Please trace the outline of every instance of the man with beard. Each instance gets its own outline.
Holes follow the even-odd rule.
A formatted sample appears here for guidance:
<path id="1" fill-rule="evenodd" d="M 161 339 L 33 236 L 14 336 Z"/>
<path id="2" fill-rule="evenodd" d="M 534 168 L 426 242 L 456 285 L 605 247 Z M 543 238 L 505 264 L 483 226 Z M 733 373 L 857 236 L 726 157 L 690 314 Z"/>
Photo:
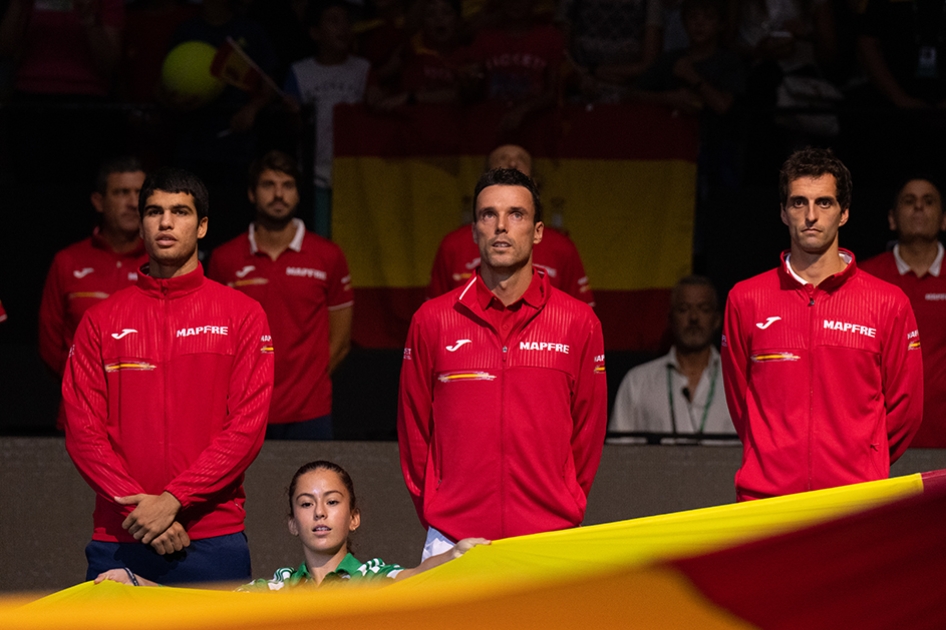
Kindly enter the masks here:
<path id="1" fill-rule="evenodd" d="M 209 267 L 209 277 L 244 292 L 261 303 L 271 324 L 274 344 L 281 350 L 276 354 L 274 391 L 266 436 L 270 439 L 332 439 L 330 375 L 350 350 L 353 295 L 348 267 L 342 250 L 330 241 L 306 230 L 302 221 L 294 216 L 300 201 L 297 183 L 300 179 L 297 164 L 291 156 L 279 151 L 271 151 L 252 164 L 249 170 L 248 198 L 255 208 L 256 216 L 247 233 L 217 248 L 213 253 Z"/>
<path id="2" fill-rule="evenodd" d="M 631 369 L 623 380 L 616 397 L 609 427 L 611 431 L 696 436 L 704 434 L 736 434 L 728 411 L 723 387 L 719 354 L 712 342 L 722 323 L 716 290 L 709 279 L 701 276 L 689 276 L 680 280 L 672 290 L 669 322 L 674 344 L 667 355 Z"/>
<path id="3" fill-rule="evenodd" d="M 923 340 L 921 348 L 924 367 L 924 402 L 923 421 L 911 445 L 917 447 L 946 447 L 946 325 L 946 277 L 942 272 L 944 248 L 939 239 L 946 223 L 940 190 L 929 177 L 912 177 L 900 187 L 888 216 L 890 229 L 897 233 L 898 240 L 892 250 L 865 261 L 861 269 L 901 288 L 910 299 Z"/>

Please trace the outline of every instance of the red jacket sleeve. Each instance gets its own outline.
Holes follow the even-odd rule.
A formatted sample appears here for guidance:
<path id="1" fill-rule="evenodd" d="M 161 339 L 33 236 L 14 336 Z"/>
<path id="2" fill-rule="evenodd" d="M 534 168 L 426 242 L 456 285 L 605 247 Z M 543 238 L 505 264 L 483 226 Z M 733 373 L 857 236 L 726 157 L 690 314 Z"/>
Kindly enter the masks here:
<path id="1" fill-rule="evenodd" d="M 607 382 L 605 370 L 603 337 L 600 322 L 595 318 L 585 341 L 582 353 L 580 370 L 572 399 L 571 410 L 574 426 L 572 438 L 572 452 L 578 482 L 587 497 L 589 493 L 599 465 L 607 429 Z"/>
<path id="2" fill-rule="evenodd" d="M 234 357 L 228 392 L 229 413 L 222 430 L 191 465 L 168 484 L 165 490 L 174 495 L 185 508 L 211 500 L 214 494 L 238 480 L 256 457 L 263 443 L 271 399 L 274 377 L 274 359 L 269 326 L 261 306 L 256 302 L 242 320 L 237 338 L 241 341 Z"/>
<path id="3" fill-rule="evenodd" d="M 58 255 L 53 261 L 45 282 L 39 313 L 39 324 L 38 345 L 41 358 L 57 375 L 63 376 L 69 348 L 65 348 L 65 307 L 59 275 L 60 267 Z"/>
<path id="4" fill-rule="evenodd" d="M 742 327 L 736 302 L 731 293 L 725 309 L 723 338 L 720 351 L 726 398 L 731 418 L 740 439 L 745 443 L 746 437 L 746 429 L 745 425 L 748 367 L 748 351 L 741 333 Z"/>
<path id="5" fill-rule="evenodd" d="M 75 335 L 73 347 L 68 356 L 62 386 L 63 401 L 66 415 L 65 430 L 65 441 L 66 449 L 81 475 L 96 492 L 110 502 L 117 496 L 127 496 L 145 492 L 140 484 L 129 474 L 122 460 L 116 453 L 106 431 L 108 412 L 107 389 L 105 370 L 101 352 L 101 331 L 96 321 L 87 315 L 82 321 Z M 125 511 L 130 513 L 133 506 L 128 506 Z"/>
<path id="6" fill-rule="evenodd" d="M 912 308 L 904 295 L 900 307 L 895 315 L 882 359 L 883 389 L 891 464 L 897 460 L 906 450 L 920 426 L 923 409 L 923 370 L 919 333 Z"/>
<path id="7" fill-rule="evenodd" d="M 432 384 L 433 362 L 425 342 L 425 335 L 419 320 L 419 314 L 415 314 L 410 327 L 405 347 L 400 378 L 397 427 L 401 467 L 407 488 L 415 504 L 415 508 L 422 524 L 426 528 L 428 524 L 424 514 L 424 491 L 427 462 L 433 426 L 432 407 Z"/>

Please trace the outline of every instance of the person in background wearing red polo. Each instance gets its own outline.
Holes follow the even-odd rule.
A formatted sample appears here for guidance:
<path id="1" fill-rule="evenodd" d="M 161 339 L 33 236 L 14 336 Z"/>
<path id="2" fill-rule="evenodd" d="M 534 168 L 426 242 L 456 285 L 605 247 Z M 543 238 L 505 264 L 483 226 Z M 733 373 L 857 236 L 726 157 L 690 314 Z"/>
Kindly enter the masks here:
<path id="1" fill-rule="evenodd" d="M 147 261 L 139 230 L 138 196 L 146 176 L 141 163 L 134 157 L 121 157 L 105 161 L 99 169 L 91 202 L 102 221 L 90 237 L 66 247 L 55 255 L 45 282 L 39 314 L 39 352 L 44 362 L 58 377 L 62 377 L 67 355 L 82 316 L 90 308 L 118 290 L 136 284 L 139 266 Z M 62 429 L 64 417 L 61 406 L 56 425 Z"/>
<path id="2" fill-rule="evenodd" d="M 946 225 L 940 189 L 931 178 L 914 176 L 909 179 L 899 188 L 888 216 L 890 229 L 897 234 L 898 240 L 892 250 L 867 260 L 861 265 L 861 269 L 901 288 L 910 300 L 923 341 L 921 348 L 924 367 L 924 400 L 923 421 L 911 444 L 912 447 L 946 447 L 946 277 L 942 272 L 944 249 L 939 238 Z"/>
<path id="3" fill-rule="evenodd" d="M 306 230 L 302 221 L 295 216 L 300 200 L 297 184 L 301 177 L 295 159 L 280 151 L 270 151 L 252 164 L 249 170 L 248 198 L 255 208 L 255 219 L 246 233 L 217 248 L 211 256 L 208 276 L 243 292 L 261 303 L 270 321 L 274 342 L 281 350 L 276 354 L 274 391 L 267 432 L 268 439 L 332 439 L 332 385 L 330 375 L 349 352 L 353 306 L 353 294 L 349 270 L 341 248 L 327 239 Z"/>

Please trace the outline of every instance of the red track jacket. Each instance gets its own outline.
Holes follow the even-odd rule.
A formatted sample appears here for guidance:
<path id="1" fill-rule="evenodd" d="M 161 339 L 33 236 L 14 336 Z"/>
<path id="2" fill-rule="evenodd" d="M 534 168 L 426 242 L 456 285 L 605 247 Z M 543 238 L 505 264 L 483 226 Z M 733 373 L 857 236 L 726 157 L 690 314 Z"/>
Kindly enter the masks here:
<path id="1" fill-rule="evenodd" d="M 919 332 L 909 302 L 901 290 L 857 269 L 852 253 L 841 250 L 852 258 L 845 270 L 822 281 L 817 287 L 801 284 L 787 271 L 784 252 L 781 267 L 737 284 L 730 293 L 726 308 L 722 356 L 727 399 L 734 424 L 744 446 L 743 463 L 735 478 L 738 500 L 761 498 L 887 478 L 891 462 L 903 454 L 920 424 L 923 404 L 923 382 Z"/>
<path id="2" fill-rule="evenodd" d="M 241 532 L 244 520 L 243 474 L 262 446 L 273 381 L 273 351 L 266 318 L 259 304 L 243 294 L 205 279 L 201 268 L 183 276 L 160 281 L 140 272 L 137 285 L 119 292 L 88 311 L 77 331 L 64 376 L 63 393 L 66 410 L 66 447 L 80 473 L 96 492 L 93 540 L 136 542 L 120 525 L 133 506 L 119 506 L 112 497 L 168 491 L 183 504 L 177 518 L 193 540 Z"/>
<path id="3" fill-rule="evenodd" d="M 401 371 L 398 428 L 401 463 L 405 479 L 423 525 L 435 527 L 454 540 L 477 535 L 495 539 L 577 526 L 584 517 L 587 498 L 600 460 L 606 428 L 607 400 L 603 342 L 599 321 L 588 306 L 551 287 L 545 273 L 537 273 L 538 304 L 512 328 L 504 343 L 477 297 L 478 274 L 467 285 L 425 303 L 412 318 Z"/>

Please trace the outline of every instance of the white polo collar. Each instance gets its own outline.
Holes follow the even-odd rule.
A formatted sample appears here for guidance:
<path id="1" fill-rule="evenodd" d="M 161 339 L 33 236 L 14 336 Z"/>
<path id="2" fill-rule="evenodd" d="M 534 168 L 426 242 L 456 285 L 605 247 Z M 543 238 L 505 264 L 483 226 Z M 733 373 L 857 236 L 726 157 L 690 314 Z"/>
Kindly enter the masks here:
<path id="1" fill-rule="evenodd" d="M 300 253 L 305 232 L 305 226 L 302 220 L 295 217 L 292 221 L 296 228 L 296 233 L 288 248 Z M 259 253 L 255 237 L 255 221 L 249 225 L 248 236 L 251 254 Z"/>
<path id="2" fill-rule="evenodd" d="M 933 262 L 928 269 L 928 273 L 934 277 L 939 277 L 941 271 L 944 254 L 944 247 L 941 242 L 937 242 L 937 254 Z M 898 271 L 901 276 L 906 274 L 911 271 L 911 267 L 900 257 L 900 247 L 898 242 L 893 249 L 893 254 Z"/>

